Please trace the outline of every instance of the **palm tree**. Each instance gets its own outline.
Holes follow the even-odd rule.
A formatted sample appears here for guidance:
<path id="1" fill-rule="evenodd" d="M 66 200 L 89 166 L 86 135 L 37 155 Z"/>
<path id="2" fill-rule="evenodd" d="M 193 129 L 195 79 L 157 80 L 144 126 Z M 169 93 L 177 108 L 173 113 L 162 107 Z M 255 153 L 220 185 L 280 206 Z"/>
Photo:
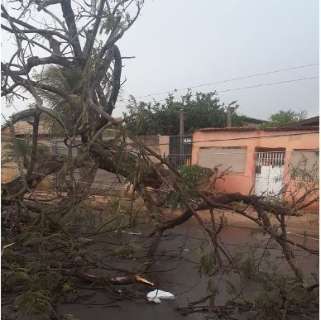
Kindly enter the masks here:
<path id="1" fill-rule="evenodd" d="M 36 76 L 39 82 L 64 91 L 68 95 L 73 97 L 73 104 L 71 104 L 60 96 L 51 92 L 45 91 L 40 91 L 40 95 L 43 99 L 47 106 L 58 114 L 67 129 L 72 130 L 81 110 L 80 105 L 77 105 L 77 96 L 73 94 L 80 88 L 82 81 L 81 70 L 74 68 L 73 69 L 54 66 L 50 66 L 43 72 L 39 75 Z M 49 117 L 44 117 L 46 123 L 49 127 L 49 129 L 53 135 L 58 135 L 63 134 L 61 126 Z"/>

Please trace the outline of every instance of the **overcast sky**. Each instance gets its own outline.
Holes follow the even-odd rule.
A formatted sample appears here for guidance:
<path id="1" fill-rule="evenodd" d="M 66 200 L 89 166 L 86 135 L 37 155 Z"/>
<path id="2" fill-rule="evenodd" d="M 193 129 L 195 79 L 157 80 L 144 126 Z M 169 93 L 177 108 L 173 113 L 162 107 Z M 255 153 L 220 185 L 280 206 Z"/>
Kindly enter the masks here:
<path id="1" fill-rule="evenodd" d="M 120 42 L 120 47 L 123 55 L 135 56 L 135 59 L 126 61 L 124 72 L 127 79 L 123 95 L 126 99 L 129 93 L 137 97 L 162 92 L 166 92 L 174 89 L 190 87 L 248 75 L 305 65 L 318 64 L 318 17 L 319 9 L 317 0 L 179 0 L 148 0 L 140 17 Z M 309 117 L 318 113 L 318 78 L 259 87 L 250 89 L 234 90 L 220 94 L 221 99 L 226 103 L 238 99 L 240 106 L 239 112 L 250 116 L 266 119 L 272 113 L 282 109 L 307 110 Z M 200 87 L 199 91 L 221 91 L 249 86 L 318 76 L 318 65 L 242 80 Z M 154 95 L 154 99 L 164 99 L 166 94 Z M 120 102 L 117 114 L 124 109 L 124 102 Z M 185 94 L 184 90 L 179 94 Z"/>
<path id="2" fill-rule="evenodd" d="M 208 86 L 202 86 L 196 89 L 205 92 L 217 90 L 222 101 L 228 103 L 237 99 L 240 105 L 239 113 L 258 118 L 267 119 L 272 113 L 290 108 L 297 111 L 306 110 L 310 116 L 318 114 L 318 79 L 304 79 L 318 76 L 318 17 L 319 9 L 317 0 L 166 0 L 145 0 L 145 5 L 139 18 L 130 30 L 124 35 L 119 44 L 123 56 L 135 56 L 135 59 L 125 60 L 124 76 L 127 80 L 121 97 L 125 100 L 130 93 L 136 97 L 152 95 L 141 99 L 146 100 L 154 98 L 160 100 L 166 98 L 166 93 L 178 89 L 192 87 L 207 83 L 216 83 Z M 224 83 L 215 82 L 288 68 L 296 69 Z M 119 101 L 114 114 L 120 116 L 125 109 L 126 101 Z M 2 37 L 2 48 L 4 57 L 10 50 L 7 40 Z M 16 111 L 11 107 L 3 107 L 2 112 L 7 116 Z M 15 109 L 20 110 L 26 107 L 23 103 L 15 103 Z M 177 95 L 185 94 L 187 90 L 180 90 Z M 245 89 L 252 86 L 257 87 Z"/>

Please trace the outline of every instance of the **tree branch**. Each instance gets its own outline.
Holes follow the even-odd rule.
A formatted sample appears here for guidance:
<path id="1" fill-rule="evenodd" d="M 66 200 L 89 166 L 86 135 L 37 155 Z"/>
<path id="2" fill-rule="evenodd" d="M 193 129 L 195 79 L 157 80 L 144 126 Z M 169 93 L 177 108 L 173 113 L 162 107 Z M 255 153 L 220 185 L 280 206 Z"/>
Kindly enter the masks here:
<path id="1" fill-rule="evenodd" d="M 82 60 L 82 53 L 76 26 L 74 13 L 71 6 L 71 0 L 64 0 L 61 2 L 61 6 L 66 23 L 68 28 L 69 34 L 69 40 L 72 46 L 74 51 L 75 57 L 81 60 Z"/>

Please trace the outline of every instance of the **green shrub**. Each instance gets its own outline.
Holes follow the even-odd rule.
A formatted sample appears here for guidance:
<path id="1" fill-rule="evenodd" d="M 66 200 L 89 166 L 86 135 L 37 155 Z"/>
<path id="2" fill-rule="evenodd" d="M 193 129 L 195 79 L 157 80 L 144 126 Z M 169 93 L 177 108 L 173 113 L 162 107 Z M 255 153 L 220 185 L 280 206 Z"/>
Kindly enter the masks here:
<path id="1" fill-rule="evenodd" d="M 178 169 L 181 176 L 183 181 L 182 180 L 181 188 L 183 192 L 185 197 L 189 199 L 196 198 L 197 196 L 197 188 L 201 183 L 205 179 L 211 175 L 212 175 L 212 170 L 195 165 L 190 166 L 184 165 Z M 178 192 L 171 192 L 167 200 L 167 205 L 173 208 L 177 208 L 181 206 L 182 200 L 182 195 Z"/>

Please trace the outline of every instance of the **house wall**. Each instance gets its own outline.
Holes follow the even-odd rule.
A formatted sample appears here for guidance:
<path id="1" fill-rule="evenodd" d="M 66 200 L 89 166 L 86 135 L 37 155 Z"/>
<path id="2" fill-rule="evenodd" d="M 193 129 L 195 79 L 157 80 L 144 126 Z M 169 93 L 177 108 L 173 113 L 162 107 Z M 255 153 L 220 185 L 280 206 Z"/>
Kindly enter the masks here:
<path id="1" fill-rule="evenodd" d="M 14 130 L 16 135 L 32 135 L 33 129 L 33 127 L 29 122 L 25 121 L 19 121 L 14 124 Z M 48 127 L 45 122 L 41 121 L 40 121 L 38 130 L 38 134 L 41 135 L 48 135 Z M 10 127 L 6 127 L 1 130 L 2 135 L 6 135 L 11 136 L 10 129 Z"/>
<path id="2" fill-rule="evenodd" d="M 165 157 L 169 155 L 169 136 L 159 136 L 159 153 L 160 155 Z"/>
<path id="3" fill-rule="evenodd" d="M 156 153 L 160 156 L 168 156 L 169 152 L 169 136 L 153 135 L 147 135 L 143 136 L 138 136 L 139 140 L 153 151 Z M 159 160 L 154 157 L 149 158 L 155 162 L 159 162 Z"/>
<path id="4" fill-rule="evenodd" d="M 98 169 L 94 180 L 93 187 L 95 189 L 116 191 L 123 190 L 125 185 L 124 181 L 119 181 L 119 177 L 114 174 Z M 156 153 L 161 156 L 167 156 L 169 152 L 169 136 L 158 136 L 143 136 L 139 137 L 141 141 Z M 67 149 L 62 138 L 53 138 L 46 136 L 41 136 L 38 140 L 39 144 L 45 145 L 49 148 L 51 152 L 63 155 L 67 155 Z M 20 175 L 17 164 L 13 161 L 2 161 L 1 166 L 1 183 L 8 183 Z M 2 131 L 1 139 L 2 143 L 1 147 L 2 151 L 2 159 L 4 159 L 5 155 L 10 152 L 9 146 L 12 145 L 12 139 L 10 133 L 7 128 Z M 55 175 L 50 175 L 41 181 L 37 188 L 40 190 L 46 190 L 54 188 L 57 184 Z M 16 138 L 24 140 L 31 137 L 26 134 L 27 135 Z M 151 157 L 152 161 L 159 162 L 155 157 Z M 77 149 L 73 149 L 74 156 L 77 152 Z M 29 128 L 23 124 L 24 129 Z M 76 171 L 75 176 L 79 175 Z M 18 134 L 22 134 L 20 130 Z M 131 143 L 128 138 L 128 143 Z"/>
<path id="5" fill-rule="evenodd" d="M 249 194 L 255 185 L 255 151 L 260 148 L 285 149 L 285 164 L 284 183 L 288 182 L 288 169 L 291 159 L 294 150 L 319 150 L 319 133 L 315 131 L 307 130 L 272 131 L 256 130 L 246 130 L 235 131 L 230 130 L 204 131 L 200 130 L 195 132 L 193 136 L 192 164 L 200 164 L 199 157 L 201 148 L 218 147 L 241 147 L 246 148 L 246 159 L 244 173 L 229 172 L 224 178 L 224 180 L 219 180 L 216 186 L 218 191 L 227 192 L 239 192 L 243 194 Z"/>

